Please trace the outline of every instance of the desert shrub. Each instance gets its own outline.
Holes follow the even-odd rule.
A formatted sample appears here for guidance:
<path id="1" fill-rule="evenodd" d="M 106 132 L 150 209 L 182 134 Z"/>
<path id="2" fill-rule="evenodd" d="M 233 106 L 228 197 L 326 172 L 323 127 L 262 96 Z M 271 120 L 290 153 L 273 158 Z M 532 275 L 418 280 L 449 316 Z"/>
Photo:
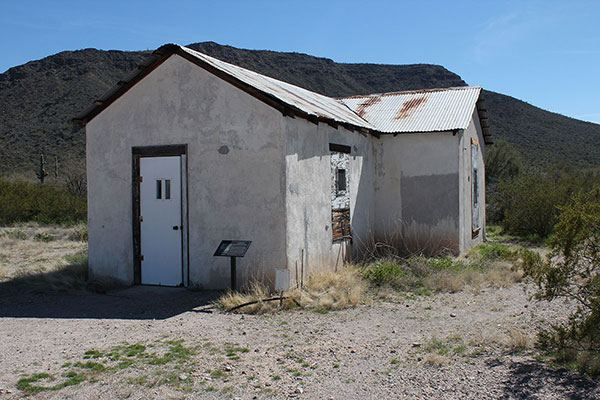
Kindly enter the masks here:
<path id="1" fill-rule="evenodd" d="M 47 233 L 41 232 L 35 235 L 33 239 L 34 241 L 47 242 L 54 241 L 55 239 L 56 238 L 52 235 Z"/>
<path id="2" fill-rule="evenodd" d="M 496 287 L 506 287 L 523 279 L 520 271 L 512 270 L 511 265 L 501 265 L 488 262 L 494 260 L 485 260 L 479 257 L 470 262 L 457 260 L 447 256 L 429 258 L 420 256 L 407 258 L 389 258 L 365 264 L 361 269 L 362 276 L 374 286 L 388 286 L 401 291 L 409 291 L 426 294 L 432 292 L 455 292 L 463 290 L 467 286 L 477 289 L 485 285 Z"/>
<path id="3" fill-rule="evenodd" d="M 387 258 L 378 260 L 368 266 L 369 267 L 363 269 L 362 273 L 364 278 L 373 283 L 377 284 L 390 283 L 392 284 L 396 281 L 401 279 L 406 276 L 406 272 L 403 269 L 402 265 L 392 258 Z"/>
<path id="4" fill-rule="evenodd" d="M 522 174 L 514 181 L 504 181 L 499 184 L 497 201 L 501 208 L 503 217 L 501 223 L 503 229 L 508 233 L 521 236 L 537 235 L 543 238 L 548 236 L 552 233 L 559 214 L 559 208 L 567 203 L 573 193 L 582 188 L 584 184 L 581 177 L 557 171 L 546 173 L 534 172 L 530 171 Z"/>
<path id="5" fill-rule="evenodd" d="M 554 352 L 562 361 L 578 362 L 580 367 L 591 374 L 599 375 L 600 371 L 600 186 L 587 193 L 577 193 L 570 204 L 562 208 L 550 243 L 551 252 L 544 260 L 537 252 L 523 250 L 523 268 L 527 276 L 531 277 L 538 287 L 537 298 L 551 300 L 562 298 L 574 301 L 577 306 L 576 310 L 564 323 L 556 325 L 540 334 L 539 341 L 542 348 Z"/>
<path id="6" fill-rule="evenodd" d="M 519 256 L 519 250 L 511 250 L 508 245 L 502 243 L 494 242 L 488 242 L 483 244 L 479 245 L 472 249 L 470 253 L 474 252 L 478 254 L 481 259 L 485 261 L 494 261 L 498 260 L 515 261 Z"/>
<path id="7" fill-rule="evenodd" d="M 494 185 L 501 181 L 511 180 L 518 176 L 523 169 L 523 160 L 521 154 L 504 139 L 501 138 L 494 141 L 493 145 L 486 149 L 485 156 L 485 169 L 486 185 Z"/>
<path id="8" fill-rule="evenodd" d="M 23 181 L 10 181 L 0 178 L 0 225 L 5 225 L 17 222 L 33 221 L 45 224 L 54 223 L 63 224 L 86 220 L 86 197 L 72 195 L 64 188 Z"/>
<path id="9" fill-rule="evenodd" d="M 494 142 L 493 146 L 486 148 L 485 157 L 486 193 L 486 221 L 489 223 L 500 223 L 504 218 L 504 211 L 498 189 L 500 182 L 512 182 L 519 174 L 523 169 L 523 159 L 519 152 L 514 149 L 505 139 L 500 138 Z"/>
<path id="10" fill-rule="evenodd" d="M 68 237 L 69 240 L 74 241 L 87 242 L 88 240 L 88 231 L 87 224 L 83 223 L 78 223 L 80 224 L 75 225 L 72 230 Z"/>

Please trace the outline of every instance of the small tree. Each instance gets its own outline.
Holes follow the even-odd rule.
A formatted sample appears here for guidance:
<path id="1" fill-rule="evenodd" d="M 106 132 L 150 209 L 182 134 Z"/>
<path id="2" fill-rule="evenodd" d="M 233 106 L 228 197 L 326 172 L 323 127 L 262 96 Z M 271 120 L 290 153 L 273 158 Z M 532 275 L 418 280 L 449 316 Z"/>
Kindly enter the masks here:
<path id="1" fill-rule="evenodd" d="M 540 336 L 540 343 L 544 348 L 556 351 L 560 358 L 566 361 L 577 361 L 579 365 L 593 375 L 600 375 L 600 186 L 589 192 L 576 194 L 569 205 L 562 207 L 551 243 L 551 252 L 544 261 L 537 252 L 527 251 L 523 253 L 523 266 L 526 275 L 532 278 L 539 288 L 535 297 L 551 301 L 560 297 L 576 302 L 577 308 L 565 324 L 553 326 L 552 330 L 543 332 Z"/>
<path id="2" fill-rule="evenodd" d="M 518 176 L 523 169 L 523 161 L 521 155 L 505 139 L 501 138 L 495 141 L 493 145 L 486 149 L 485 156 L 486 196 L 486 220 L 490 223 L 500 223 L 504 218 L 504 213 L 502 193 L 498 190 L 501 182 L 513 182 Z"/>

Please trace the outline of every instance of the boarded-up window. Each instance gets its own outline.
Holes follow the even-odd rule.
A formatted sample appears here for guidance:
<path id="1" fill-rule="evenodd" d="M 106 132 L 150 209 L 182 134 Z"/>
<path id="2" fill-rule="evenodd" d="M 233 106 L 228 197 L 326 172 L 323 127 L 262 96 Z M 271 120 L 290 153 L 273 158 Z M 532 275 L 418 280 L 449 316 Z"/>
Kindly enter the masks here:
<path id="1" fill-rule="evenodd" d="M 350 221 L 350 209 L 338 209 L 336 210 L 332 210 L 332 225 L 333 239 L 334 241 L 339 240 L 351 238 Z"/>

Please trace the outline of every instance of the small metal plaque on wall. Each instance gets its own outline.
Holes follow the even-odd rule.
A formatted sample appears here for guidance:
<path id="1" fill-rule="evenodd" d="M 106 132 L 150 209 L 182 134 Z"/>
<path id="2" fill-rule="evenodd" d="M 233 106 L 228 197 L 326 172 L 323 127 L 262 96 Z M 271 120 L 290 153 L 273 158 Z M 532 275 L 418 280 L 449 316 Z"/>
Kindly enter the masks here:
<path id="1" fill-rule="evenodd" d="M 244 257 L 252 241 L 234 240 L 222 240 L 213 256 L 234 257 Z"/>

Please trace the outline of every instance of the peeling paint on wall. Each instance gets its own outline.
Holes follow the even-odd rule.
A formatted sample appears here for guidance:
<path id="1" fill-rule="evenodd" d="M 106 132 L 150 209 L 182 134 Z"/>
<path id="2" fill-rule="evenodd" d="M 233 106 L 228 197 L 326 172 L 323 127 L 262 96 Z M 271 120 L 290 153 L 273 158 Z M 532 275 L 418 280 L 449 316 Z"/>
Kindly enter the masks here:
<path id="1" fill-rule="evenodd" d="M 331 164 L 332 178 L 331 189 L 332 209 L 345 209 L 350 207 L 350 196 L 349 189 L 350 185 L 349 180 L 349 158 L 348 154 L 337 152 L 331 152 Z"/>

